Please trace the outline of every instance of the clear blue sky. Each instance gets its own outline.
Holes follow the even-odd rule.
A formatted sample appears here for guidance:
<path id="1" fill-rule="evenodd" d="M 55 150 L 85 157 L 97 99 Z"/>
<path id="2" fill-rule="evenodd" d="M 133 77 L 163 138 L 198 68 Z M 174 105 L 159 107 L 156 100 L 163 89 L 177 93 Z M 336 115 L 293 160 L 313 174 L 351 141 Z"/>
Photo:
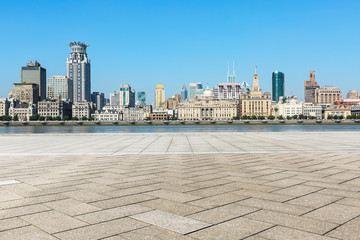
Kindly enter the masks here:
<path id="1" fill-rule="evenodd" d="M 360 0 L 286 0 L 282 1 L 270 0 L 205 1 L 187 0 L 172 0 L 156 1 L 152 0 L 106 1 L 37 1 L 2 1 L 0 9 L 0 80 L 0 96 L 7 96 L 12 87 L 12 82 L 20 82 L 20 67 L 32 60 L 38 60 L 47 70 L 47 77 L 66 74 L 66 60 L 70 52 L 69 41 L 84 41 L 90 43 L 87 54 L 91 60 L 92 91 L 102 91 L 108 96 L 123 83 L 128 83 L 137 91 L 146 90 L 148 103 L 152 103 L 156 84 L 164 84 L 167 98 L 180 91 L 182 85 L 197 81 L 213 86 L 226 80 L 228 62 L 235 61 L 238 82 L 246 81 L 251 84 L 255 64 L 258 71 L 262 91 L 271 91 L 271 73 L 276 70 L 284 72 L 286 77 L 286 95 L 294 94 L 303 99 L 303 81 L 308 79 L 308 70 L 316 70 L 316 81 L 321 85 L 335 85 L 341 88 L 345 95 L 349 89 L 360 90 Z"/>

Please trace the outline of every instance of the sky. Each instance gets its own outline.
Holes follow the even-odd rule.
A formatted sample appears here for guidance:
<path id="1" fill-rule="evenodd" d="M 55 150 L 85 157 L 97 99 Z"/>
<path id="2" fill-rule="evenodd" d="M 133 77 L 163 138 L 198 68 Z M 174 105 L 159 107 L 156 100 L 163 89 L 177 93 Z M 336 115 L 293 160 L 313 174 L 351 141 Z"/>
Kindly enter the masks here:
<path id="1" fill-rule="evenodd" d="M 218 83 L 226 81 L 228 63 L 234 62 L 238 82 L 246 81 L 251 85 L 256 65 L 261 89 L 271 93 L 271 73 L 277 70 L 285 74 L 286 95 L 295 95 L 304 100 L 303 82 L 309 79 L 309 70 L 315 70 L 316 80 L 320 85 L 335 85 L 342 89 L 343 96 L 351 89 L 360 91 L 360 1 L 354 0 L 238 0 L 234 1 L 190 0 L 168 0 L 88 1 L 74 0 L 50 1 L 45 0 L 23 1 L 1 1 L 0 13 L 0 96 L 7 96 L 15 82 L 20 82 L 20 67 L 25 66 L 27 62 L 37 60 L 47 71 L 47 78 L 56 75 L 66 75 L 66 59 L 70 53 L 70 47 L 66 44 L 71 41 L 82 41 L 90 44 L 87 50 L 91 63 L 91 90 L 104 92 L 107 97 L 123 83 L 129 83 L 135 91 L 146 91 L 148 104 L 153 103 L 156 84 L 163 84 L 168 98 L 179 92 L 184 84 L 188 87 L 190 82 L 201 82 L 205 86 L 213 87 Z"/>

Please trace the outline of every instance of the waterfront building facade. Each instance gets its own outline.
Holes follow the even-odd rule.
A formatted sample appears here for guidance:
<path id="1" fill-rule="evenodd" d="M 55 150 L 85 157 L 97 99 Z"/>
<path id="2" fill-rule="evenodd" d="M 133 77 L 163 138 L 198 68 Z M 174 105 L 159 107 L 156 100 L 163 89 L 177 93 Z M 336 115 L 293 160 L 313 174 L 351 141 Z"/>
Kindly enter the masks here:
<path id="1" fill-rule="evenodd" d="M 57 100 L 46 100 L 38 102 L 38 105 L 37 110 L 39 115 L 41 116 L 54 118 L 60 116 L 62 120 L 65 116 L 66 116 L 70 118 L 72 117 L 72 106 L 71 102 L 69 102 L 63 101 L 59 99 Z"/>
<path id="2" fill-rule="evenodd" d="M 141 104 L 146 104 L 146 93 L 143 91 L 139 91 L 137 94 L 137 99 L 140 103 Z"/>
<path id="3" fill-rule="evenodd" d="M 303 115 L 318 118 L 316 119 L 321 119 L 322 117 L 322 112 L 323 108 L 319 105 L 312 103 L 304 103 L 303 106 Z"/>
<path id="4" fill-rule="evenodd" d="M 206 89 L 204 92 L 201 100 L 192 102 L 184 102 L 179 104 L 178 109 L 178 119 L 181 120 L 232 120 L 233 118 L 238 116 L 238 101 L 233 101 L 215 100 L 212 92 L 210 89 Z"/>
<path id="5" fill-rule="evenodd" d="M 41 67 L 40 62 L 39 64 L 36 60 L 35 63 L 29 62 L 31 63 L 27 63 L 26 67 L 21 67 L 21 83 L 30 83 L 37 84 L 38 86 L 38 98 L 36 101 L 42 100 L 46 98 L 46 90 L 47 92 L 46 83 L 46 69 Z"/>
<path id="6" fill-rule="evenodd" d="M 68 101 L 72 101 L 73 97 L 73 87 L 72 80 L 71 80 L 66 76 L 54 76 L 48 79 L 47 90 L 47 98 L 50 99 L 57 99 L 60 97 L 59 96 L 64 100 Z"/>
<path id="7" fill-rule="evenodd" d="M 332 105 L 334 106 L 330 106 L 324 109 L 324 119 L 328 119 L 330 115 L 331 116 L 334 116 L 343 117 L 345 120 L 347 116 L 351 115 L 351 111 L 350 107 L 346 106 L 336 106 Z"/>
<path id="8" fill-rule="evenodd" d="M 185 85 L 184 84 L 181 90 L 181 101 L 183 101 L 183 102 L 187 100 L 188 98 L 188 93 L 187 89 Z"/>
<path id="9" fill-rule="evenodd" d="M 156 88 L 155 95 L 155 108 L 157 109 L 161 107 L 161 106 L 165 101 L 165 91 L 163 85 L 159 84 L 158 84 Z"/>
<path id="10" fill-rule="evenodd" d="M 124 121 L 141 121 L 145 119 L 146 117 L 146 116 L 145 112 L 143 108 L 124 108 L 126 109 L 122 110 L 123 118 Z"/>
<path id="11" fill-rule="evenodd" d="M 89 119 L 94 108 L 94 106 L 90 103 L 87 101 L 82 101 L 80 102 L 74 102 L 72 106 L 72 118 L 76 117 L 77 118 L 80 120 L 84 117 L 86 117 L 86 119 Z"/>
<path id="12" fill-rule="evenodd" d="M 71 52 L 69 57 L 66 62 L 67 68 L 67 77 L 72 80 L 73 86 L 73 97 L 72 102 L 78 102 L 86 100 L 87 102 L 91 101 L 91 89 L 90 66 L 90 60 L 87 55 L 86 49 L 89 45 L 88 43 L 80 42 L 71 42 L 67 44 L 71 47 Z"/>
<path id="13" fill-rule="evenodd" d="M 204 92 L 203 85 L 200 83 L 190 83 L 189 86 L 189 94 L 188 99 L 191 101 L 193 101 L 196 96 L 199 100 L 200 99 L 203 92 Z"/>
<path id="14" fill-rule="evenodd" d="M 12 102 L 9 108 L 9 116 L 13 117 L 11 118 L 14 119 L 16 115 L 19 121 L 29 121 L 31 116 L 34 116 L 36 113 L 36 105 L 32 104 L 34 103 L 28 102 L 30 103 L 23 103 L 14 105 Z"/>
<path id="15" fill-rule="evenodd" d="M 347 99 L 360 99 L 360 93 L 355 90 L 352 90 L 348 91 L 348 92 L 346 96 Z"/>
<path id="16" fill-rule="evenodd" d="M 95 105 L 97 111 L 102 110 L 105 105 L 105 100 L 104 93 L 100 92 L 93 92 L 91 95 L 91 103 L 92 101 Z"/>
<path id="17" fill-rule="evenodd" d="M 276 71 L 272 73 L 272 101 L 277 102 L 278 102 L 280 97 L 283 96 L 285 96 L 285 77 L 284 73 L 277 71 Z"/>
<path id="18" fill-rule="evenodd" d="M 278 109 L 274 111 L 274 115 L 277 116 L 281 116 L 285 117 L 289 116 L 291 117 L 295 115 L 299 115 L 303 114 L 303 104 L 302 102 L 298 102 L 298 98 L 293 96 L 291 97 L 286 97 L 280 96 L 279 99 L 278 103 L 275 105 L 274 110 L 275 108 Z"/>
<path id="19" fill-rule="evenodd" d="M 38 84 L 30 83 L 14 83 L 14 87 L 13 87 L 11 95 L 14 99 L 18 100 L 23 103 L 30 103 L 37 104 L 37 103 L 39 99 L 39 86 Z"/>
<path id="20" fill-rule="evenodd" d="M 240 96 L 240 106 L 239 113 L 240 111 L 240 116 L 254 116 L 259 117 L 261 116 L 266 117 L 270 115 L 271 113 L 271 100 L 270 96 L 271 96 L 269 92 L 266 92 L 263 94 L 260 88 L 259 81 L 257 73 L 254 73 L 252 88 L 251 92 L 247 94 L 244 94 Z"/>
<path id="21" fill-rule="evenodd" d="M 117 121 L 122 120 L 122 113 L 116 110 L 96 110 L 92 115 L 95 121 Z"/>
<path id="22" fill-rule="evenodd" d="M 308 81 L 304 81 L 304 89 L 305 99 L 305 103 L 315 103 L 315 92 L 318 87 L 319 89 L 319 86 L 315 80 L 315 71 L 310 71 L 309 78 L 309 80 Z"/>
<path id="23" fill-rule="evenodd" d="M 134 107 L 135 105 L 135 91 L 131 90 L 131 88 L 129 84 L 123 84 L 120 86 L 119 97 L 119 104 L 123 106 L 130 107 Z"/>
<path id="24" fill-rule="evenodd" d="M 9 115 L 9 110 L 10 104 L 11 102 L 6 98 L 2 98 L 4 99 L 0 99 L 0 116 Z"/>
<path id="25" fill-rule="evenodd" d="M 341 92 L 342 91 L 334 86 L 323 86 L 325 87 L 317 88 L 315 91 L 315 103 L 320 104 L 333 104 L 337 101 L 340 101 L 342 97 Z"/>
<path id="26" fill-rule="evenodd" d="M 175 94 L 174 96 L 166 100 L 160 107 L 161 108 L 175 110 L 181 101 L 181 97 L 180 94 Z"/>

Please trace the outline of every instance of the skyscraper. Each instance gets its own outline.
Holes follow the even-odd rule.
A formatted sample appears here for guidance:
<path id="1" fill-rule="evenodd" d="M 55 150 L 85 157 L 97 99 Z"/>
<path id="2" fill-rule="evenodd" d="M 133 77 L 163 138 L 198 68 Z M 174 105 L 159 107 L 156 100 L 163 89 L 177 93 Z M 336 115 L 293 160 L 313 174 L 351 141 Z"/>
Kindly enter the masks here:
<path id="1" fill-rule="evenodd" d="M 120 87 L 119 95 L 120 99 L 119 101 L 121 106 L 134 107 L 135 105 L 135 91 L 131 90 L 131 88 L 129 84 L 122 84 Z"/>
<path id="2" fill-rule="evenodd" d="M 96 104 L 96 110 L 97 110 L 101 111 L 102 109 L 105 105 L 105 100 L 104 93 L 100 92 L 93 92 L 91 95 L 91 102 L 92 102 Z"/>
<path id="3" fill-rule="evenodd" d="M 90 103 L 91 97 L 91 92 L 90 69 L 90 60 L 87 56 L 86 49 L 89 45 L 88 43 L 80 42 L 71 42 L 67 44 L 71 47 L 70 58 L 67 58 L 67 77 L 73 81 L 73 102 L 76 102 L 86 100 Z"/>
<path id="4" fill-rule="evenodd" d="M 181 100 L 184 101 L 188 98 L 188 93 L 185 85 L 184 84 L 181 90 Z"/>
<path id="5" fill-rule="evenodd" d="M 158 109 L 161 107 L 162 103 L 166 102 L 165 101 L 165 91 L 163 85 L 159 84 L 158 84 L 156 88 L 155 95 L 155 108 Z"/>
<path id="6" fill-rule="evenodd" d="M 229 69 L 230 71 L 229 66 L 228 64 L 228 72 L 227 79 L 227 83 L 236 83 L 235 67 L 234 61 L 233 63 L 233 72 L 234 73 L 230 74 Z"/>
<path id="7" fill-rule="evenodd" d="M 72 80 L 68 79 L 67 76 L 54 76 L 48 79 L 47 90 L 47 97 L 51 99 L 58 99 L 59 95 L 62 99 L 72 100 L 73 98 L 73 89 Z"/>
<path id="8" fill-rule="evenodd" d="M 272 101 L 278 102 L 280 96 L 284 96 L 285 94 L 285 78 L 284 73 L 276 71 L 272 73 Z"/>
<path id="9" fill-rule="evenodd" d="M 310 71 L 309 81 L 304 81 L 304 86 L 305 102 L 308 103 L 314 103 L 315 101 L 315 92 L 318 87 L 319 89 L 319 86 L 315 80 L 315 71 Z"/>
<path id="10" fill-rule="evenodd" d="M 204 91 L 203 86 L 201 83 L 196 83 L 196 82 L 194 83 L 190 83 L 189 86 L 190 86 L 189 91 L 189 100 L 193 100 L 194 98 L 194 96 L 196 96 L 200 97 Z"/>
<path id="11" fill-rule="evenodd" d="M 46 98 L 46 69 L 41 67 L 40 62 L 39 64 L 36 60 L 35 63 L 30 62 L 29 64 L 28 62 L 26 67 L 21 67 L 21 82 L 24 83 L 33 83 L 38 85 L 39 89 L 39 100 L 42 100 Z"/>
<path id="12" fill-rule="evenodd" d="M 143 91 L 139 91 L 137 95 L 137 99 L 140 103 L 145 104 L 146 104 L 146 93 Z"/>

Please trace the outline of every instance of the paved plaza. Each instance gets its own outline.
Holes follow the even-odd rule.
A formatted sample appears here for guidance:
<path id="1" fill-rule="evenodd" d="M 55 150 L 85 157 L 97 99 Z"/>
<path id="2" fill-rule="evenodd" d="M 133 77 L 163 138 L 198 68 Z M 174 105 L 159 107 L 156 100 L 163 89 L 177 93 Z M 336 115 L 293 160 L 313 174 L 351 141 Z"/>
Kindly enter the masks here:
<path id="1" fill-rule="evenodd" d="M 0 240 L 39 240 L 52 239 L 71 240 L 104 239 L 108 240 L 145 239 L 230 240 L 237 239 L 258 240 L 263 239 L 278 240 L 307 239 L 312 240 L 351 239 L 358 240 L 360 235 L 360 134 L 356 132 L 290 133 L 259 132 L 237 133 L 219 133 L 214 133 L 74 134 L 0 135 Z"/>

